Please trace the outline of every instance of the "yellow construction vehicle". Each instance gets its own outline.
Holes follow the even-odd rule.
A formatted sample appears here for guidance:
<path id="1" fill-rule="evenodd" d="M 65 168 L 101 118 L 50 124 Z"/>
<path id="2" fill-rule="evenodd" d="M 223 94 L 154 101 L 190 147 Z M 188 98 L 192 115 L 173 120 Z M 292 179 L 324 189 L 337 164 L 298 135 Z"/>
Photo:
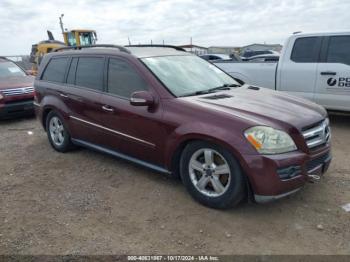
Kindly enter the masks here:
<path id="1" fill-rule="evenodd" d="M 33 74 L 36 75 L 38 67 L 39 66 L 43 56 L 48 53 L 57 48 L 68 46 L 83 46 L 92 45 L 96 44 L 97 38 L 96 30 L 78 29 L 70 30 L 64 29 L 62 20 L 64 15 L 63 13 L 59 18 L 61 30 L 63 35 L 64 42 L 58 41 L 54 39 L 53 34 L 49 31 L 47 31 L 49 40 L 40 41 L 38 44 L 33 44 L 30 56 L 30 62 L 33 63 L 32 70 Z"/>
<path id="2" fill-rule="evenodd" d="M 92 30 L 82 29 L 74 29 L 69 31 L 66 29 L 64 29 L 63 23 L 62 19 L 63 19 L 64 14 L 63 14 L 59 17 L 61 30 L 63 35 L 64 41 L 67 46 L 83 46 L 92 45 L 96 44 L 97 38 L 97 36 L 96 31 Z"/>
<path id="3" fill-rule="evenodd" d="M 57 48 L 64 47 L 66 46 L 65 43 L 58 41 L 53 39 L 51 31 L 47 31 L 49 38 L 48 40 L 41 41 L 37 44 L 33 44 L 32 47 L 30 55 L 30 61 L 32 64 L 32 71 L 33 75 L 37 75 L 38 66 L 39 66 L 44 55 L 48 53 Z"/>

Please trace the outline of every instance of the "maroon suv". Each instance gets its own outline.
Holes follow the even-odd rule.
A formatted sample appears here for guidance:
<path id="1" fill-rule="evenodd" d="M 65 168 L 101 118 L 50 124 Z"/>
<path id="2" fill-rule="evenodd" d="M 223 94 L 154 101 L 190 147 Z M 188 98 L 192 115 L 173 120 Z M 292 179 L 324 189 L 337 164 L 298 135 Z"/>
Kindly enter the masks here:
<path id="1" fill-rule="evenodd" d="M 25 71 L 13 62 L 9 60 L 4 57 L 0 57 L 0 119 L 9 118 L 26 115 L 33 115 L 34 111 L 33 103 L 34 95 L 34 89 L 33 87 L 34 77 L 27 75 Z"/>
<path id="2" fill-rule="evenodd" d="M 185 186 L 194 198 L 205 205 L 216 208 L 224 208 L 235 205 L 250 195 L 258 202 L 264 202 L 286 196 L 297 191 L 310 179 L 316 179 L 326 171 L 331 160 L 329 123 L 326 111 L 321 107 L 305 100 L 274 91 L 249 85 L 240 86 L 234 79 L 213 65 L 196 56 L 172 47 L 140 46 L 116 47 L 97 47 L 51 53 L 44 58 L 35 82 L 36 96 L 35 100 L 36 112 L 46 131 L 51 144 L 57 151 L 66 152 L 75 144 L 116 156 L 164 173 L 179 174 Z"/>

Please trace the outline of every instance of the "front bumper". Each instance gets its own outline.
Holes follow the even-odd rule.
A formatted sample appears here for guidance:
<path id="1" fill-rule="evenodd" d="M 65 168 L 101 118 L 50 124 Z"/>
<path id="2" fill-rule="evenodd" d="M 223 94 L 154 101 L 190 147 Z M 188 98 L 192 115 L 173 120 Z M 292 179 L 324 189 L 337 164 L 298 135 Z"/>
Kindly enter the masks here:
<path id="1" fill-rule="evenodd" d="M 249 179 L 254 195 L 256 202 L 263 203 L 282 198 L 297 192 L 302 188 L 305 183 L 316 177 L 319 177 L 327 171 L 332 158 L 329 145 L 327 145 L 322 148 L 309 154 L 299 151 L 277 155 L 249 155 L 243 157 L 245 162 L 243 168 Z M 284 175 L 289 172 L 290 176 Z"/>
<path id="2" fill-rule="evenodd" d="M 34 110 L 33 99 L 26 99 L 28 100 L 20 101 L 12 101 L 9 103 L 1 104 L 0 107 L 0 118 L 2 119 L 15 118 L 15 117 L 32 115 L 34 114 Z"/>

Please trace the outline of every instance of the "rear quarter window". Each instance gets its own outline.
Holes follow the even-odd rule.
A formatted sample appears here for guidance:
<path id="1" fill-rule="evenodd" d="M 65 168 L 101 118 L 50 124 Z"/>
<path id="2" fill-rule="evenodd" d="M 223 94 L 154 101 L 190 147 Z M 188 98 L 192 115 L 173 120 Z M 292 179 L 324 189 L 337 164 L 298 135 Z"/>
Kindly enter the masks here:
<path id="1" fill-rule="evenodd" d="M 64 81 L 65 73 L 69 58 L 65 57 L 61 57 L 63 58 L 52 58 L 48 64 L 43 74 L 42 79 L 43 80 L 52 82 L 63 83 Z"/>

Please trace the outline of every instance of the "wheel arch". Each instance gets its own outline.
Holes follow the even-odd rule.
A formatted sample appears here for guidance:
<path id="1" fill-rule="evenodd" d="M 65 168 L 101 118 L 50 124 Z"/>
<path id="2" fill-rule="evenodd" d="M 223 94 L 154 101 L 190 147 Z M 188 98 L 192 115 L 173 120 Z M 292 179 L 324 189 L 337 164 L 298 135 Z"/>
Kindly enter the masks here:
<path id="1" fill-rule="evenodd" d="M 227 150 L 236 158 L 239 165 L 241 169 L 245 183 L 246 188 L 246 200 L 250 201 L 254 201 L 254 196 L 252 187 L 251 182 L 249 176 L 246 175 L 243 162 L 243 158 L 239 154 L 238 150 L 231 146 L 227 143 L 215 137 L 215 138 L 211 136 L 207 135 L 192 134 L 189 136 L 183 137 L 177 144 L 175 149 L 172 154 L 170 164 L 170 169 L 173 175 L 177 179 L 181 179 L 180 172 L 180 161 L 182 153 L 187 145 L 193 142 L 198 141 L 202 141 L 214 144 L 221 146 Z"/>
<path id="2" fill-rule="evenodd" d="M 67 122 L 69 117 L 68 111 L 69 112 L 68 108 L 65 103 L 60 100 L 54 96 L 50 95 L 43 98 L 42 105 L 43 105 L 42 112 L 41 122 L 46 132 L 46 122 L 48 114 L 52 111 L 56 111 L 64 118 L 65 122 Z"/>
<path id="3" fill-rule="evenodd" d="M 241 155 L 237 149 L 223 140 L 217 137 L 212 136 L 208 134 L 191 133 L 182 136 L 175 142 L 167 147 L 166 152 L 167 159 L 166 160 L 166 165 L 172 172 L 176 173 L 176 167 L 178 167 L 182 152 L 189 143 L 196 141 L 202 141 L 214 144 L 221 146 L 230 152 L 237 160 L 242 168 L 243 170 L 243 165 L 244 161 Z"/>

